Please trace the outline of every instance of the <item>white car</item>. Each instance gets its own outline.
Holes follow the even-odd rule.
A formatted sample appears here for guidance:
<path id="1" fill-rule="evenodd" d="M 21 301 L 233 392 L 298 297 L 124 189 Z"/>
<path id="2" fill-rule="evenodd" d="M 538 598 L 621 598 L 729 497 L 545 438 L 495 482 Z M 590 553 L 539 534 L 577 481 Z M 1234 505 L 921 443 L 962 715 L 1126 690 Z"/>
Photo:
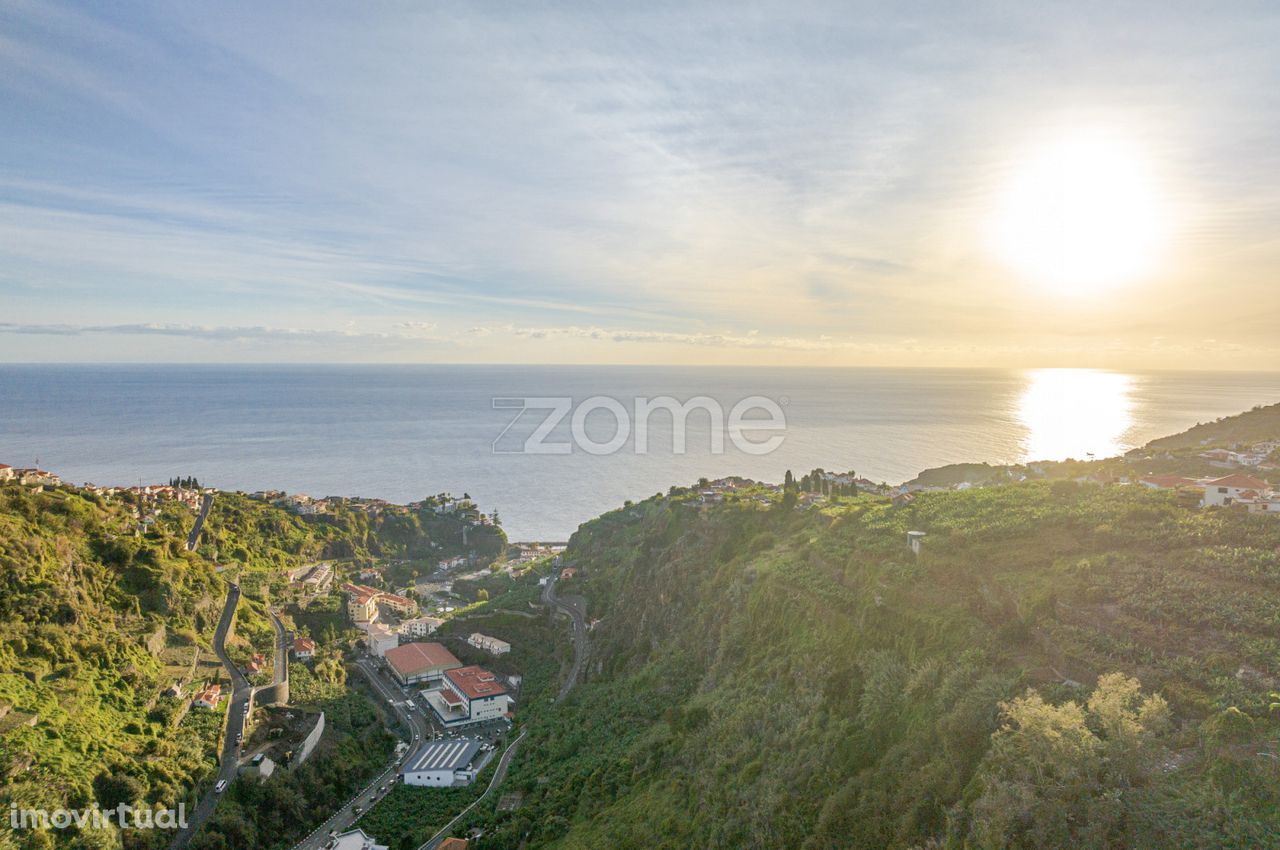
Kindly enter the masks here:
<path id="1" fill-rule="evenodd" d="M 227 780 L 219 780 L 216 784 L 214 789 L 216 793 L 220 794 L 226 789 L 227 785 Z"/>

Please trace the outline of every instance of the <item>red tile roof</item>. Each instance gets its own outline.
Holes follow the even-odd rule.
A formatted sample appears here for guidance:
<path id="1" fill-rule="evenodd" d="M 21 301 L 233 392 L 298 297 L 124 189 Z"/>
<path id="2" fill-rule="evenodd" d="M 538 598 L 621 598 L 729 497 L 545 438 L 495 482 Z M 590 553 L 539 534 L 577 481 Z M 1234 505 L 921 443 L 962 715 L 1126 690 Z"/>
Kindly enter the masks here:
<path id="1" fill-rule="evenodd" d="M 412 676 L 434 668 L 442 668 L 461 667 L 461 662 L 441 644 L 416 642 L 399 646 L 386 651 L 384 659 L 404 677 Z"/>
<path id="2" fill-rule="evenodd" d="M 299 637 L 294 640 L 293 646 L 294 652 L 313 652 L 316 646 L 315 642 L 307 638 Z"/>
<path id="3" fill-rule="evenodd" d="M 1205 486 L 1224 487 L 1239 489 L 1264 490 L 1270 489 L 1270 485 L 1265 481 L 1244 474 L 1237 473 L 1220 478 L 1202 482 Z"/>
<path id="4" fill-rule="evenodd" d="M 470 700 L 506 694 L 505 688 L 497 682 L 497 677 L 492 673 L 477 666 L 471 666 L 447 671 L 445 675 L 453 686 Z"/>
<path id="5" fill-rule="evenodd" d="M 1195 484 L 1194 480 L 1180 476 L 1174 475 L 1151 475 L 1139 479 L 1144 483 L 1149 484 L 1162 489 L 1167 489 L 1180 487 Z"/>

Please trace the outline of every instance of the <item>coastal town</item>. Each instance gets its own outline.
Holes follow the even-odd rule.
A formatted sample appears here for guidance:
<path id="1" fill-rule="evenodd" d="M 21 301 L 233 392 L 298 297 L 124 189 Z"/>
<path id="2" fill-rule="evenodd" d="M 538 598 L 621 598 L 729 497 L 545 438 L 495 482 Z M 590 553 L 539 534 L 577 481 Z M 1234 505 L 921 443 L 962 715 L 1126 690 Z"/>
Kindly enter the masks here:
<path id="1" fill-rule="evenodd" d="M 466 620 L 485 609 L 485 582 L 534 572 L 542 594 L 556 581 L 571 586 L 580 581 L 579 567 L 562 559 L 564 543 L 509 544 L 481 556 L 470 544 L 481 528 L 496 528 L 468 496 L 436 495 L 405 506 L 361 497 L 312 497 L 275 491 L 227 494 L 187 477 L 151 485 L 76 488 L 43 468 L 0 465 L 0 485 L 53 492 L 70 490 L 108 504 L 120 502 L 136 522 L 135 535 L 153 534 L 159 519 L 177 509 L 192 527 L 187 549 L 206 552 L 230 583 L 229 610 L 234 610 L 241 583 L 258 574 L 201 541 L 201 526 L 212 499 L 230 497 L 284 511 L 302 523 L 324 523 L 352 514 L 383 520 L 426 515 L 448 523 L 451 533 L 423 542 L 425 554 L 411 558 L 332 557 L 302 562 L 255 579 L 272 587 L 255 602 L 276 629 L 215 647 L 230 675 L 224 675 L 217 658 L 196 651 L 162 696 L 179 718 L 190 711 L 220 718 L 227 752 L 210 795 L 213 807 L 233 781 L 265 783 L 306 763 L 326 733 L 326 713 L 289 698 L 290 674 L 320 681 L 344 665 L 385 712 L 385 723 L 401 735 L 388 770 L 325 823 L 302 848 L 381 847 L 358 822 L 397 785 L 424 790 L 469 787 L 496 761 L 519 722 L 525 685 L 518 639 L 497 626 L 470 627 Z M 904 509 L 928 494 L 1048 480 L 1102 487 L 1128 487 L 1170 492 L 1183 508 L 1280 516 L 1280 440 L 1255 440 L 1157 450 L 1137 449 L 1119 458 L 1006 465 L 970 464 L 932 470 L 896 486 L 853 473 L 817 469 L 774 485 L 740 477 L 701 480 L 690 488 L 673 487 L 666 497 L 676 506 L 705 510 L 720 505 L 807 510 L 846 498 L 872 498 Z M 912 530 L 906 540 L 916 556 L 926 547 L 926 530 Z M 452 847 L 465 848 L 467 838 L 447 835 Z M 584 636 L 597 622 L 583 621 Z"/>

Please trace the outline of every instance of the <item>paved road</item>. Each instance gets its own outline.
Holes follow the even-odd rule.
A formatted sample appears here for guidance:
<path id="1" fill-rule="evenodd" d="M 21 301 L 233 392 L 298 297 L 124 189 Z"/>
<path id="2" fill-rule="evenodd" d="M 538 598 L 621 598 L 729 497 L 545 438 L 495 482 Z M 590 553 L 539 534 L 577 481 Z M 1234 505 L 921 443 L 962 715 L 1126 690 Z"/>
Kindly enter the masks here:
<path id="1" fill-rule="evenodd" d="M 240 746 L 237 742 L 237 735 L 243 732 L 246 718 L 244 707 L 245 701 L 251 698 L 252 688 L 244 675 L 231 660 L 225 649 L 225 639 L 231 625 L 241 595 L 238 585 L 232 585 L 229 590 L 223 612 L 214 637 L 214 649 L 231 680 L 232 686 L 231 701 L 227 711 L 225 736 L 219 770 L 214 782 L 225 780 L 230 783 L 236 775 Z M 199 802 L 195 810 L 188 816 L 188 827 L 176 834 L 170 846 L 171 850 L 182 850 L 213 813 L 221 797 L 212 787 Z"/>
<path id="2" fill-rule="evenodd" d="M 517 746 L 528 732 L 523 730 L 508 746 L 500 759 L 489 784 L 481 795 L 457 815 L 434 835 L 418 848 L 418 850 L 433 850 L 466 815 L 477 805 L 489 796 L 504 780 Z"/>
<path id="3" fill-rule="evenodd" d="M 290 645 L 290 636 L 275 611 L 269 608 L 268 612 L 276 635 L 275 650 L 275 655 L 273 663 L 273 684 L 278 685 L 288 680 L 288 656 Z"/>
<path id="4" fill-rule="evenodd" d="M 189 551 L 194 551 L 198 543 L 199 537 L 208 514 L 213 502 L 214 497 L 212 493 L 206 493 L 203 497 L 201 508 L 197 516 L 195 523 L 186 543 L 186 549 Z"/>
<path id="5" fill-rule="evenodd" d="M 553 606 L 570 617 L 573 627 L 574 660 L 569 674 L 559 692 L 558 699 L 563 699 L 576 684 L 586 661 L 588 651 L 587 628 L 585 613 L 582 604 L 577 600 L 562 600 L 555 595 L 556 577 L 551 577 L 544 589 L 542 595 L 543 601 Z"/>
<path id="6" fill-rule="evenodd" d="M 361 658 L 356 661 L 356 666 L 369 681 L 378 695 L 389 704 L 409 732 L 409 746 L 405 756 L 394 757 L 385 769 L 340 809 L 321 825 L 295 846 L 293 850 L 319 850 L 328 839 L 331 832 L 342 832 L 351 828 L 358 819 L 353 809 L 359 805 L 363 811 L 368 811 L 379 796 L 383 785 L 393 783 L 400 767 L 430 740 L 430 725 L 421 714 L 406 708 L 404 695 L 379 671 L 369 658 Z"/>

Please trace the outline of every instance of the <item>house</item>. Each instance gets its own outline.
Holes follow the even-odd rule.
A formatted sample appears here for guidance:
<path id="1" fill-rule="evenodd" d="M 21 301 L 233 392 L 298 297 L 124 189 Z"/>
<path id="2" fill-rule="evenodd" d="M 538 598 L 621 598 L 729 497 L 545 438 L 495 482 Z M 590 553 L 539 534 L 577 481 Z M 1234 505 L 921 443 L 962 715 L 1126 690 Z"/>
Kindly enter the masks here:
<path id="1" fill-rule="evenodd" d="M 437 850 L 467 850 L 470 843 L 465 839 L 454 837 L 447 838 L 437 846 Z"/>
<path id="2" fill-rule="evenodd" d="M 297 637 L 293 642 L 293 653 L 295 658 L 301 660 L 308 660 L 314 657 L 316 646 L 315 642 L 310 639 L 303 637 Z"/>
<path id="3" fill-rule="evenodd" d="M 443 619 L 431 617 L 422 617 L 401 621 L 398 627 L 399 635 L 410 638 L 420 638 L 429 636 L 433 633 L 444 623 Z"/>
<path id="4" fill-rule="evenodd" d="M 471 766 L 481 747 L 480 742 L 468 739 L 447 739 L 428 744 L 403 770 L 405 785 L 444 787 L 469 784 L 476 775 Z"/>
<path id="5" fill-rule="evenodd" d="M 330 844 L 325 845 L 333 850 L 388 850 L 388 846 L 377 844 L 375 839 L 361 829 L 357 828 L 335 836 Z"/>
<path id="6" fill-rule="evenodd" d="M 15 477 L 12 467 L 6 464 L 0 464 L 0 482 L 7 481 Z"/>
<path id="7" fill-rule="evenodd" d="M 416 642 L 402 645 L 386 651 L 384 657 L 389 666 L 394 677 L 403 685 L 420 682 L 439 683 L 447 671 L 462 667 L 461 662 L 441 644 Z"/>
<path id="8" fill-rule="evenodd" d="M 370 653 L 378 657 L 385 657 L 387 651 L 396 648 L 399 644 L 399 636 L 398 631 L 388 626 L 377 623 L 372 623 L 367 627 L 366 638 L 366 645 Z"/>
<path id="9" fill-rule="evenodd" d="M 61 479 L 55 474 L 35 468 L 20 468 L 12 470 L 12 477 L 21 484 L 31 486 L 56 486 L 61 484 Z"/>
<path id="10" fill-rule="evenodd" d="M 497 719 L 506 716 L 510 702 L 506 689 L 499 683 L 496 675 L 477 666 L 450 669 L 445 672 L 441 689 L 425 693 L 426 700 L 445 727 L 454 727 Z"/>
<path id="11" fill-rule="evenodd" d="M 1255 496 L 1270 491 L 1270 485 L 1265 481 L 1240 473 L 1236 473 L 1220 478 L 1199 481 L 1204 493 L 1201 506 L 1228 506 L 1234 503 L 1245 493 L 1251 491 Z"/>
<path id="12" fill-rule="evenodd" d="M 256 673 L 262 670 L 265 664 L 265 658 L 263 654 L 259 653 L 254 653 L 252 656 L 250 661 L 246 667 L 247 672 L 250 674 Z"/>
<path id="13" fill-rule="evenodd" d="M 1194 486 L 1198 483 L 1195 480 L 1175 475 L 1150 475 L 1139 479 L 1139 483 L 1146 487 L 1154 489 L 1177 489 L 1187 486 Z"/>
<path id="14" fill-rule="evenodd" d="M 221 685 L 215 683 L 196 693 L 193 698 L 192 703 L 193 707 L 198 707 L 210 709 L 216 709 L 221 699 Z"/>
<path id="15" fill-rule="evenodd" d="M 560 580 L 566 580 L 573 579 L 577 573 L 576 567 L 566 567 L 561 570 L 560 575 Z"/>
<path id="16" fill-rule="evenodd" d="M 508 653 L 512 650 L 509 643 L 496 638 L 479 633 L 473 633 L 467 638 L 467 643 L 476 648 L 496 656 Z"/>

